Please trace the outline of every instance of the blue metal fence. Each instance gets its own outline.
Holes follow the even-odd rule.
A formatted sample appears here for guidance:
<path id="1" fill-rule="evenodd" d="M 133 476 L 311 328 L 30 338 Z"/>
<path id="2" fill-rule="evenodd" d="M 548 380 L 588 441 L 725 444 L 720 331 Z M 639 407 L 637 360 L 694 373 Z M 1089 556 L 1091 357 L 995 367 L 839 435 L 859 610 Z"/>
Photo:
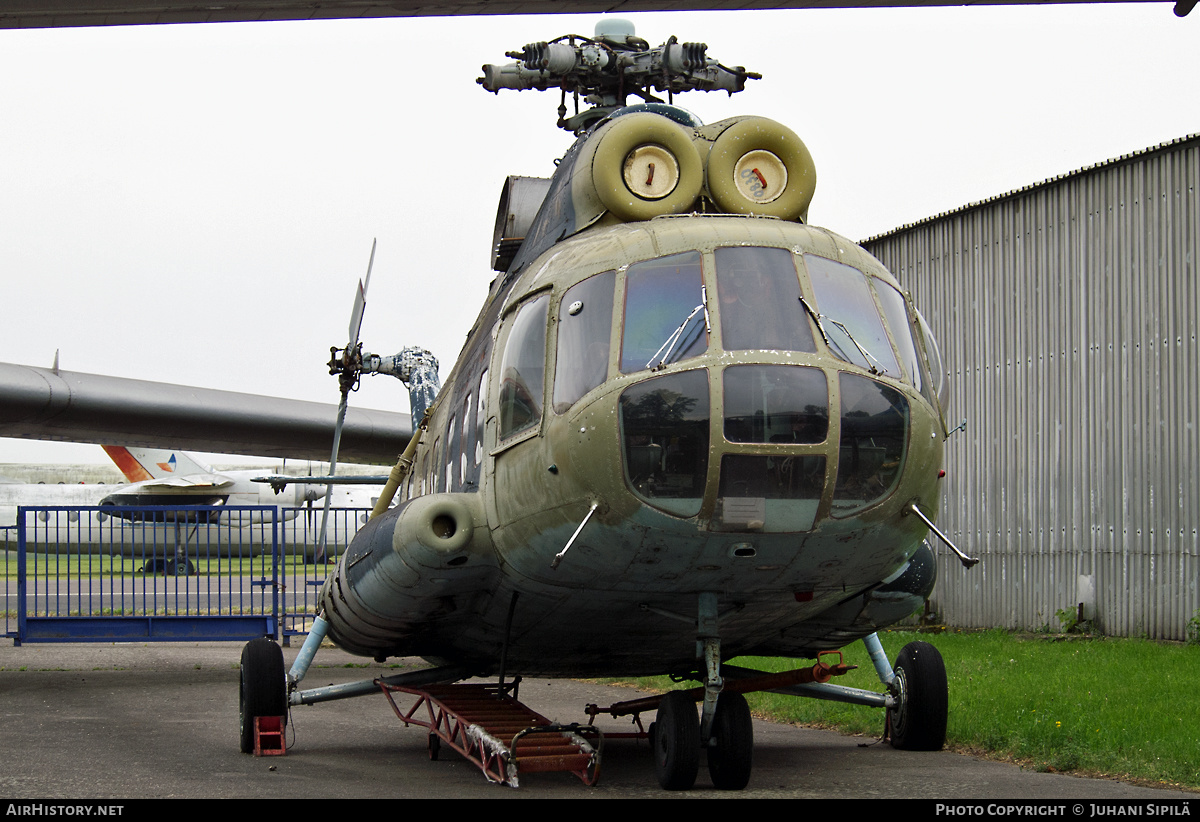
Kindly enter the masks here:
<path id="1" fill-rule="evenodd" d="M 362 509 L 331 509 L 326 556 L 319 556 L 321 510 L 279 508 L 274 506 L 90 507 L 41 506 L 19 508 L 16 527 L 4 529 L 5 635 L 17 642 L 240 640 L 266 635 L 284 638 L 306 632 L 314 611 L 316 594 L 335 559 L 370 513 Z"/>

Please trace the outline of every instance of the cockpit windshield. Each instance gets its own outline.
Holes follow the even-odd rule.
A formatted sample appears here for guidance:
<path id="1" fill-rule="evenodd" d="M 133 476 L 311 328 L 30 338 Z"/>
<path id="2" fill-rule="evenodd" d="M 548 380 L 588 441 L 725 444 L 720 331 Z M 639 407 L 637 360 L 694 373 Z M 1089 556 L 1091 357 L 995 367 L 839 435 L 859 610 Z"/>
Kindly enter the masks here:
<path id="1" fill-rule="evenodd" d="M 878 377 L 905 380 L 928 398 L 936 388 L 940 367 L 932 338 L 893 283 L 836 260 L 779 247 L 733 246 L 678 253 L 591 275 L 565 290 L 557 308 L 553 411 L 563 416 L 608 379 L 611 366 L 620 369 L 619 422 L 625 481 L 637 498 L 670 515 L 689 518 L 710 511 L 707 527 L 715 531 L 802 532 L 813 529 L 823 501 L 832 517 L 845 517 L 880 503 L 892 492 L 905 460 L 911 408 L 906 393 Z M 539 411 L 529 397 L 541 383 L 532 331 L 526 357 L 525 326 L 547 321 L 544 296 L 523 306 L 515 319 L 505 355 L 501 400 L 501 437 L 519 433 Z M 827 348 L 836 359 L 871 372 L 870 377 L 819 357 L 791 357 L 790 353 L 818 354 Z M 716 354 L 679 371 L 663 367 L 699 358 L 710 350 L 710 332 Z"/>
<path id="2" fill-rule="evenodd" d="M 788 249 L 756 247 L 732 247 L 715 249 L 720 320 L 723 346 L 727 351 L 756 349 L 813 352 L 817 350 L 801 299 L 802 295 L 792 253 Z"/>
<path id="3" fill-rule="evenodd" d="M 902 378 L 903 374 L 893 352 L 865 275 L 857 269 L 845 264 L 812 254 L 805 254 L 804 259 L 815 295 L 822 329 L 827 338 L 832 352 L 841 359 L 876 373 Z"/>
<path id="4" fill-rule="evenodd" d="M 626 293 L 620 370 L 628 373 L 684 360 L 704 353 L 708 346 L 708 323 L 700 252 L 688 252 L 633 264 L 626 271 Z"/>

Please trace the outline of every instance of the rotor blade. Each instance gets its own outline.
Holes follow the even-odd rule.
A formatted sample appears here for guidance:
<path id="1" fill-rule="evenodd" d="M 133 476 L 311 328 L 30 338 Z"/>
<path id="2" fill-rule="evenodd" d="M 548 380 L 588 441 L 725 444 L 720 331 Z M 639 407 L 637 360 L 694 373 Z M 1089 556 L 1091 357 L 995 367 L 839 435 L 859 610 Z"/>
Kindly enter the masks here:
<path id="1" fill-rule="evenodd" d="M 337 420 L 335 425 L 333 445 L 328 474 L 333 477 L 336 473 L 337 460 L 343 423 L 346 415 L 348 403 L 348 392 L 343 390 L 339 406 Z M 316 562 L 325 562 L 328 518 L 330 510 L 333 485 L 326 485 L 326 492 L 319 544 L 314 558 Z"/>
<path id="2" fill-rule="evenodd" d="M 356 351 L 366 300 L 366 292 L 369 286 L 377 243 L 377 238 L 373 238 L 372 246 L 365 280 L 360 280 L 356 295 L 349 327 L 349 340 L 344 356 L 348 359 L 352 357 L 358 362 Z M 343 373 L 341 381 L 341 395 L 335 427 L 329 471 L 330 476 L 335 476 L 342 430 L 347 411 L 349 393 L 357 380 L 347 380 L 347 374 Z M 314 558 L 316 562 L 322 562 L 326 560 L 327 529 L 333 485 L 329 483 L 326 487 L 325 501 L 319 545 Z"/>
<path id="3" fill-rule="evenodd" d="M 348 330 L 348 342 L 347 349 L 352 351 L 358 342 L 362 319 L 365 308 L 366 294 L 369 285 L 377 241 L 377 237 L 373 242 L 365 282 L 360 280 L 356 294 Z"/>
<path id="4" fill-rule="evenodd" d="M 274 489 L 277 485 L 281 489 L 289 485 L 317 485 L 321 486 L 340 485 L 385 485 L 388 479 L 388 475 L 354 475 L 337 477 L 332 475 L 318 476 L 303 476 L 271 475 L 251 478 L 251 482 L 270 484 Z"/>

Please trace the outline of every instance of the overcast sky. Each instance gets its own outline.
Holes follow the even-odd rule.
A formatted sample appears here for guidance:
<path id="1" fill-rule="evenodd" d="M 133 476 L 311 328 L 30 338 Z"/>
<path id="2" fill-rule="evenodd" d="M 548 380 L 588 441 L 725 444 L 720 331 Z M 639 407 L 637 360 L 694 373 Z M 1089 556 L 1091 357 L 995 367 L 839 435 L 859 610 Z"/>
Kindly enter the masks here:
<path id="1" fill-rule="evenodd" d="M 0 360 L 49 367 L 58 348 L 65 369 L 335 403 L 336 381 L 325 372 L 330 346 L 344 344 L 353 294 L 375 236 L 380 241 L 362 335 L 366 349 L 383 354 L 420 344 L 437 354 L 446 377 L 486 292 L 496 201 L 507 174 L 547 176 L 572 139 L 555 127 L 557 92 L 486 93 L 474 83 L 482 63 L 507 63 L 503 52 L 568 33 L 592 34 L 597 15 L 198 25 L 0 32 L 0 269 L 5 287 Z M 709 44 L 709 55 L 765 75 L 740 95 L 691 93 L 676 100 L 709 122 L 740 113 L 777 118 L 804 138 L 816 161 L 819 181 L 810 219 L 858 241 L 924 217 L 1200 130 L 1200 12 L 1176 19 L 1168 2 L 1122 5 L 630 14 L 640 35 L 656 46 L 671 36 Z M 0 439 L 0 462 L 105 461 L 100 448 Z M 402 385 L 382 377 L 367 381 L 351 401 L 361 407 L 408 409 Z"/>

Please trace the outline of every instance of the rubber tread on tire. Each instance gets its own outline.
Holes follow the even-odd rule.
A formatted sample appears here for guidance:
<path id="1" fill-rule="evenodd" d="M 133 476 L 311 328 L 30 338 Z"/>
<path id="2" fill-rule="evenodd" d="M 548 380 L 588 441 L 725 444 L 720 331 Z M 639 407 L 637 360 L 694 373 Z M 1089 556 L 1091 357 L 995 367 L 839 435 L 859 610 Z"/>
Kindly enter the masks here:
<path id="1" fill-rule="evenodd" d="M 752 769 L 753 747 L 753 728 L 749 705 L 741 693 L 727 692 L 719 696 L 713 720 L 712 733 L 714 744 L 707 749 L 708 770 L 714 786 L 720 790 L 742 790 L 748 784 Z"/>
<path id="2" fill-rule="evenodd" d="M 672 691 L 665 695 L 658 709 L 652 741 L 655 759 L 655 770 L 661 787 L 666 790 L 689 790 L 694 785 L 699 766 L 700 734 L 698 717 L 694 701 L 686 692 Z"/>
<path id="3" fill-rule="evenodd" d="M 947 678 L 942 657 L 934 646 L 925 642 L 913 642 L 904 646 L 897 658 L 894 670 L 897 677 L 902 679 L 903 701 L 897 710 L 888 709 L 887 719 L 892 747 L 903 750 L 932 751 L 942 750 L 946 735 L 948 704 Z"/>
<path id="4" fill-rule="evenodd" d="M 252 753 L 254 749 L 254 718 L 264 716 L 283 716 L 286 725 L 287 708 L 286 677 L 282 649 L 273 641 L 265 637 L 249 641 L 243 648 L 240 669 L 240 744 L 242 753 Z"/>

